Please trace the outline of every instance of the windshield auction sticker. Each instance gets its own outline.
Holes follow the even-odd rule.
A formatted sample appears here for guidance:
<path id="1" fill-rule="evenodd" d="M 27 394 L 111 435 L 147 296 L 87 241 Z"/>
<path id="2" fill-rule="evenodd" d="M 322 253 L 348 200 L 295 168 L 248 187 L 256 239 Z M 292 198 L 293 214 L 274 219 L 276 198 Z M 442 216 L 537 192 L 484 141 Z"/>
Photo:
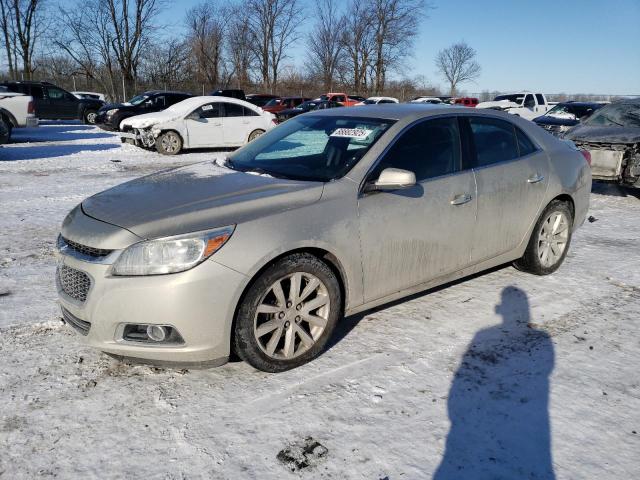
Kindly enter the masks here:
<path id="1" fill-rule="evenodd" d="M 372 130 L 363 129 L 357 128 L 338 128 L 329 136 L 334 137 L 351 138 L 360 139 L 364 139 L 368 137 Z"/>

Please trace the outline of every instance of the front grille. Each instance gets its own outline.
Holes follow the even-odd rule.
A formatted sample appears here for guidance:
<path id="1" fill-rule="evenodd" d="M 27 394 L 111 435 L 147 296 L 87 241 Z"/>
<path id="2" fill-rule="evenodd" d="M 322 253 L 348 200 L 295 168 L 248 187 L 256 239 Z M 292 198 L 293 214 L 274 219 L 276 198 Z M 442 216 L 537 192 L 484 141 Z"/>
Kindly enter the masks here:
<path id="1" fill-rule="evenodd" d="M 64 322 L 73 328 L 79 333 L 84 336 L 88 334 L 91 327 L 91 323 L 82 320 L 70 313 L 69 311 L 62 307 L 61 307 Z"/>
<path id="2" fill-rule="evenodd" d="M 85 272 L 63 265 L 58 268 L 58 277 L 62 291 L 70 297 L 81 302 L 85 301 L 91 285 L 90 277 Z"/>
<path id="3" fill-rule="evenodd" d="M 77 243 L 67 239 L 63 237 L 62 239 L 66 244 L 69 248 L 81 254 L 93 257 L 100 258 L 105 257 L 110 254 L 113 250 L 95 248 Z"/>

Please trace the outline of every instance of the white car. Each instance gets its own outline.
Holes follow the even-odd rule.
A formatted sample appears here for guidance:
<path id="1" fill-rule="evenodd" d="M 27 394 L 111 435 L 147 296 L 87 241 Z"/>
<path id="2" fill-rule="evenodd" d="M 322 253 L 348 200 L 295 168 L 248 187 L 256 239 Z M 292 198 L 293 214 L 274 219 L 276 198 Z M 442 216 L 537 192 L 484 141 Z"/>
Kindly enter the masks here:
<path id="1" fill-rule="evenodd" d="M 433 97 L 421 96 L 422 97 L 417 97 L 413 99 L 410 103 L 419 103 L 438 104 L 442 104 L 444 103 L 441 99 L 437 97 Z"/>
<path id="2" fill-rule="evenodd" d="M 38 126 L 38 120 L 35 115 L 33 97 L 19 93 L 9 91 L 6 87 L 0 86 L 0 145 L 9 142 L 13 128 L 30 127 L 34 127 Z"/>
<path id="3" fill-rule="evenodd" d="M 78 91 L 74 91 L 72 92 L 71 92 L 76 98 L 81 99 L 85 98 L 96 99 L 104 101 L 106 101 L 106 99 L 105 94 L 97 93 L 98 92 Z"/>
<path id="4" fill-rule="evenodd" d="M 547 101 L 545 95 L 541 93 L 523 92 L 514 93 L 496 96 L 493 101 L 483 102 L 479 103 L 475 108 L 487 108 L 506 112 L 530 120 L 543 115 L 552 107 Z"/>
<path id="5" fill-rule="evenodd" d="M 392 97 L 368 97 L 365 101 L 357 103 L 355 106 L 367 105 L 380 104 L 391 104 L 395 103 L 395 104 L 399 103 L 399 99 Z"/>
<path id="6" fill-rule="evenodd" d="M 198 96 L 181 101 L 162 111 L 130 117 L 120 123 L 120 135 L 124 141 L 148 148 L 155 147 L 159 153 L 171 155 L 178 153 L 183 149 L 204 148 L 239 147 L 256 138 L 275 126 L 275 116 L 248 102 L 232 98 L 216 96 Z"/>

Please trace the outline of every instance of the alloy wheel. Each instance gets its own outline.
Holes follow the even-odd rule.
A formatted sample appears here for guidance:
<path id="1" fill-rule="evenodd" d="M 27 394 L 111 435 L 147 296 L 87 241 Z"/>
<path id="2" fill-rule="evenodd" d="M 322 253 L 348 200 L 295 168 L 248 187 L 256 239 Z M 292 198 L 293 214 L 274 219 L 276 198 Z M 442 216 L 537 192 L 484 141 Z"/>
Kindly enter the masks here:
<path id="1" fill-rule="evenodd" d="M 330 313 L 331 305 L 327 287 L 319 278 L 312 274 L 304 272 L 296 272 L 279 279 L 273 283 L 262 297 L 256 311 L 254 321 L 254 336 L 261 350 L 269 357 L 282 360 L 288 360 L 297 357 L 310 349 L 322 335 L 326 328 Z"/>
<path id="2" fill-rule="evenodd" d="M 538 243 L 538 255 L 541 265 L 545 267 L 551 267 L 561 260 L 564 252 L 566 248 L 569 236 L 569 223 L 568 219 L 564 213 L 559 211 L 553 211 L 543 223 L 539 234 Z"/>

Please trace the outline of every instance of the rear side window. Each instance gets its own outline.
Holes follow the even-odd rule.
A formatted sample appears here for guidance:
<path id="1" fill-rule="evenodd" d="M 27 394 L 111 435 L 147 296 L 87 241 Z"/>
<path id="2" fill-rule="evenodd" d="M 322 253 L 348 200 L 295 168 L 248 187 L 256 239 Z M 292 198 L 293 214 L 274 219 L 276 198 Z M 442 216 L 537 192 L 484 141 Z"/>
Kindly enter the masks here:
<path id="1" fill-rule="evenodd" d="M 233 103 L 226 103 L 224 104 L 225 110 L 225 117 L 240 117 L 244 116 L 244 110 L 242 105 L 240 105 Z"/>
<path id="2" fill-rule="evenodd" d="M 53 87 L 47 87 L 47 94 L 49 99 L 58 100 L 64 100 L 66 96 L 64 91 L 60 89 Z"/>
<path id="3" fill-rule="evenodd" d="M 163 95 L 159 95 L 155 97 L 154 96 L 153 102 L 157 107 L 161 107 L 163 108 L 167 106 L 166 101 L 166 97 Z"/>
<path id="4" fill-rule="evenodd" d="M 539 105 L 545 105 L 545 100 L 542 94 L 537 94 L 535 95 Z"/>
<path id="5" fill-rule="evenodd" d="M 43 99 L 44 95 L 42 86 L 38 85 L 32 85 L 31 88 L 30 95 L 35 99 Z"/>
<path id="6" fill-rule="evenodd" d="M 532 94 L 527 94 L 524 100 L 524 107 L 527 108 L 532 108 L 536 106 L 536 104 L 534 98 Z"/>
<path id="7" fill-rule="evenodd" d="M 453 117 L 425 121 L 413 126 L 399 137 L 375 169 L 373 178 L 377 178 L 384 168 L 399 168 L 414 172 L 418 181 L 424 180 L 452 173 L 459 169 L 461 155 L 460 150 L 460 139 L 457 119 Z"/>
<path id="8" fill-rule="evenodd" d="M 473 167 L 481 167 L 518 158 L 519 154 L 513 125 L 509 122 L 500 119 L 488 118 L 470 117 L 469 122 L 475 147 L 476 155 Z"/>
<path id="9" fill-rule="evenodd" d="M 189 97 L 187 97 L 182 95 L 167 95 L 166 98 L 166 105 L 167 107 L 184 100 Z"/>
<path id="10" fill-rule="evenodd" d="M 516 134 L 520 157 L 525 156 L 535 152 L 537 149 L 533 143 L 519 128 L 515 127 Z"/>
<path id="11" fill-rule="evenodd" d="M 259 114 L 253 110 L 247 107 L 243 107 L 245 106 L 241 107 L 243 108 L 244 116 L 259 116 Z"/>

